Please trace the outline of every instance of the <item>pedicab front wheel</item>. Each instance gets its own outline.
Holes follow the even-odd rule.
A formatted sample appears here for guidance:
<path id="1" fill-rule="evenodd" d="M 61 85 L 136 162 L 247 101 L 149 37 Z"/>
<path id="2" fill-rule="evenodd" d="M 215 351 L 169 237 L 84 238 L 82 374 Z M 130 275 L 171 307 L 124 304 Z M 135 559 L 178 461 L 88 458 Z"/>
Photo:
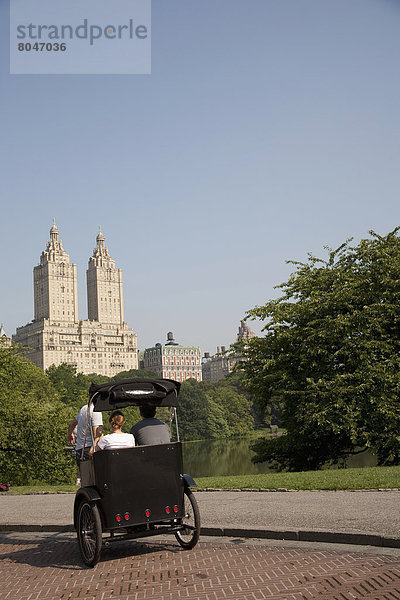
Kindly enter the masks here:
<path id="1" fill-rule="evenodd" d="M 80 552 L 84 563 L 90 567 L 94 567 L 99 560 L 102 546 L 102 531 L 101 520 L 98 507 L 94 504 L 83 500 L 78 509 L 77 526 L 77 535 Z"/>
<path id="2" fill-rule="evenodd" d="M 195 498 L 193 493 L 189 488 L 185 488 L 184 493 L 184 516 L 182 519 L 182 529 L 176 532 L 175 533 L 175 537 L 181 546 L 186 549 L 192 549 L 197 544 L 200 534 L 200 512 Z"/>

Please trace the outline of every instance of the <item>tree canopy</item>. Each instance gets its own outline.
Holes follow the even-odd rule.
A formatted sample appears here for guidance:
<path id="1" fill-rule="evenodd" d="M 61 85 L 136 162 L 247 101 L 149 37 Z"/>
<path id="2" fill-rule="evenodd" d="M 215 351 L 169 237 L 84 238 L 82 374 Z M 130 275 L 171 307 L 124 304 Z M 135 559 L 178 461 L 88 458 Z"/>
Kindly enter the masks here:
<path id="1" fill-rule="evenodd" d="M 335 250 L 328 250 L 328 258 L 322 259 L 309 255 L 306 263 L 294 262 L 295 269 L 288 281 L 277 287 L 283 291 L 281 296 L 249 311 L 246 317 L 264 321 L 263 336 L 240 342 L 236 346 L 248 360 L 242 363 L 246 385 L 263 406 L 271 405 L 282 410 L 282 425 L 288 433 L 276 439 L 259 441 L 255 446 L 259 461 L 269 461 L 281 469 L 302 470 L 319 468 L 328 461 L 338 462 L 363 449 L 369 449 L 377 456 L 379 464 L 393 465 L 400 461 L 400 240 L 397 229 L 383 237 L 371 231 L 370 237 L 353 246 L 350 239 Z"/>
<path id="2" fill-rule="evenodd" d="M 0 482 L 18 485 L 40 482 L 57 483 L 70 482 L 76 469 L 69 454 L 63 449 L 66 443 L 66 426 L 72 415 L 70 411 L 58 398 L 55 390 L 44 372 L 20 354 L 20 350 L 14 346 L 10 348 L 0 347 Z"/>
<path id="3" fill-rule="evenodd" d="M 213 383 L 207 381 L 199 382 L 192 378 L 182 383 L 180 394 L 180 403 L 178 411 L 180 435 L 183 440 L 213 439 L 227 437 L 239 437 L 249 435 L 254 430 L 254 419 L 252 413 L 252 403 L 246 396 L 237 389 L 237 379 L 228 379 Z"/>

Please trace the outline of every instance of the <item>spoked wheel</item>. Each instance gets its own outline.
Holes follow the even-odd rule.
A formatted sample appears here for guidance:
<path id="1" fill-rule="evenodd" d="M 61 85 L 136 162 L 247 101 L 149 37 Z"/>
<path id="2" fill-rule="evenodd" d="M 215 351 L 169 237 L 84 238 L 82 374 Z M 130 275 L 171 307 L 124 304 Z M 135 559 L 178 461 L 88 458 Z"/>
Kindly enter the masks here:
<path id="1" fill-rule="evenodd" d="M 188 488 L 185 488 L 184 493 L 184 516 L 182 519 L 182 524 L 184 527 L 182 530 L 175 532 L 175 537 L 181 546 L 186 549 L 191 549 L 198 543 L 200 532 L 200 514 L 197 502 L 192 491 Z"/>
<path id="2" fill-rule="evenodd" d="M 80 552 L 83 560 L 86 565 L 93 568 L 99 560 L 102 546 L 102 531 L 101 520 L 98 508 L 95 504 L 84 501 L 80 505 L 78 510 L 77 527 L 77 533 Z"/>

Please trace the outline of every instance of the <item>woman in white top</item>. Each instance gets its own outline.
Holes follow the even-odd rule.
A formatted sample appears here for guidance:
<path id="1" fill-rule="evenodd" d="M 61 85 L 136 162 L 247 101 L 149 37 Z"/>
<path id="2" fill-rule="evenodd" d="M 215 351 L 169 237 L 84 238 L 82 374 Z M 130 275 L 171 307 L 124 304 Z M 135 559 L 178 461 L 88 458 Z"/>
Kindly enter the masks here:
<path id="1" fill-rule="evenodd" d="M 96 444 L 96 450 L 111 449 L 117 449 L 133 447 L 135 446 L 135 439 L 132 434 L 124 433 L 122 430 L 125 420 L 123 413 L 118 410 L 114 410 L 111 414 L 109 420 L 112 431 L 112 433 L 105 436 L 100 437 Z"/>

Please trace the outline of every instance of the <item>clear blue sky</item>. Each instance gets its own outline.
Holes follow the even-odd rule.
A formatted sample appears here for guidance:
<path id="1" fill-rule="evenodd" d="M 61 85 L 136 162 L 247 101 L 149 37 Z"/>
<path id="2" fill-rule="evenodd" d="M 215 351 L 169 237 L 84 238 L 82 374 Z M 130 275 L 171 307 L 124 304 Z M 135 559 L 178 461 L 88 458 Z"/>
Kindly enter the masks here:
<path id="1" fill-rule="evenodd" d="M 323 256 L 323 245 L 334 247 L 352 235 L 357 241 L 373 229 L 383 235 L 399 224 L 400 1 L 391 0 L 152 0 L 152 75 L 122 76 L 9 76 L 8 2 L 0 0 L 1 172 L 1 284 L 0 319 L 9 335 L 33 318 L 32 272 L 48 239 L 54 215 L 67 253 L 78 266 L 80 318 L 87 318 L 85 273 L 100 224 L 112 257 L 123 271 L 126 321 L 137 332 L 140 349 L 163 341 L 171 329 L 177 340 L 214 353 L 216 345 L 230 345 L 245 311 L 277 295 L 274 286 L 286 280 L 292 268 L 284 263 L 287 259 L 304 260 L 309 251 Z"/>

